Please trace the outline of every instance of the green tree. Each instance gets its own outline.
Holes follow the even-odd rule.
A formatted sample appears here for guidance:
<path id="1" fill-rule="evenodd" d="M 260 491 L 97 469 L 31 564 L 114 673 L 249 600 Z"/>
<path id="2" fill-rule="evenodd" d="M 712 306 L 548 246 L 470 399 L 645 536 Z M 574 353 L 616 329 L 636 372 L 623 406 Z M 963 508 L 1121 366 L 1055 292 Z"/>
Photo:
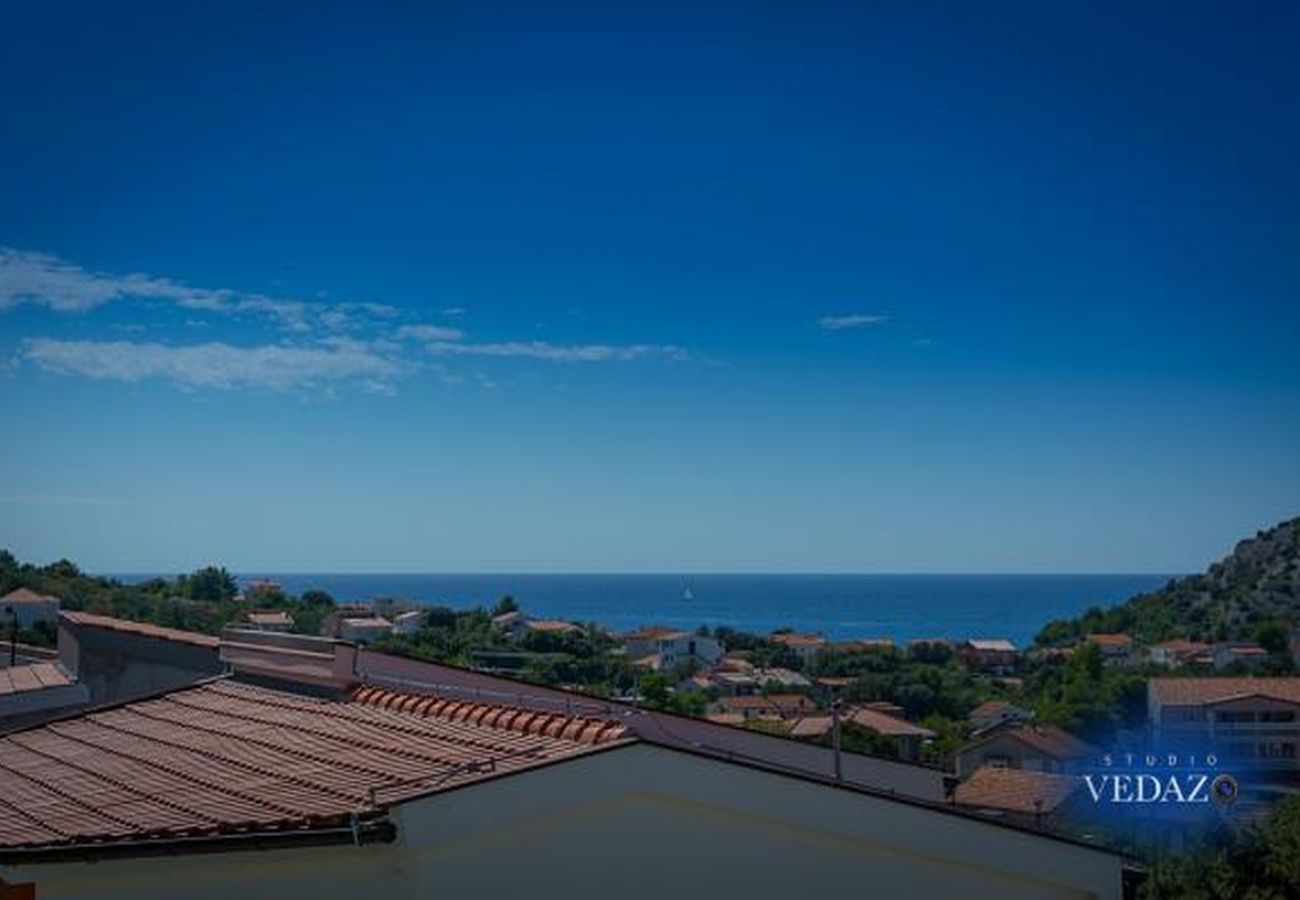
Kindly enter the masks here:
<path id="1" fill-rule="evenodd" d="M 195 571 L 185 579 L 186 595 L 192 599 L 212 603 L 218 603 L 232 599 L 238 591 L 238 586 L 233 576 L 223 567 L 208 566 Z"/>

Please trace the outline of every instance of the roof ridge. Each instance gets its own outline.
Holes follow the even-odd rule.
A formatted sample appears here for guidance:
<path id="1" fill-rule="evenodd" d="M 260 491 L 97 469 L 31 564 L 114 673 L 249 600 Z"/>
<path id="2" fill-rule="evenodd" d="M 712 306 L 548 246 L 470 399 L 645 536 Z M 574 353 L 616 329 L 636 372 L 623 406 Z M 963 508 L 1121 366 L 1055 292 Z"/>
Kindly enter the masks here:
<path id="1" fill-rule="evenodd" d="M 455 722 L 463 722 L 535 736 L 555 737 L 592 745 L 618 740 L 626 736 L 627 730 L 622 723 L 614 720 L 529 709 L 524 707 L 451 698 L 433 694 L 420 694 L 398 691 L 373 685 L 362 684 L 353 691 L 349 699 L 357 704 L 428 718 L 437 718 Z"/>

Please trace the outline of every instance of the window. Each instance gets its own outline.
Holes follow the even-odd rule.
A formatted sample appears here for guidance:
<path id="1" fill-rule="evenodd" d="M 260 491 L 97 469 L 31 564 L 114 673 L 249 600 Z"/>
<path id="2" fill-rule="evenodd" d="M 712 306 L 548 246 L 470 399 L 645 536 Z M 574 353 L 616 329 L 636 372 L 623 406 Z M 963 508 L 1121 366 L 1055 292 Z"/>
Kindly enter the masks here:
<path id="1" fill-rule="evenodd" d="M 1295 721 L 1296 715 L 1294 710 L 1270 710 L 1259 713 L 1259 721 L 1263 722 L 1282 723 Z"/>
<path id="2" fill-rule="evenodd" d="M 1256 721 L 1256 714 L 1252 711 L 1220 711 L 1215 714 L 1216 721 L 1224 723 L 1246 723 Z"/>

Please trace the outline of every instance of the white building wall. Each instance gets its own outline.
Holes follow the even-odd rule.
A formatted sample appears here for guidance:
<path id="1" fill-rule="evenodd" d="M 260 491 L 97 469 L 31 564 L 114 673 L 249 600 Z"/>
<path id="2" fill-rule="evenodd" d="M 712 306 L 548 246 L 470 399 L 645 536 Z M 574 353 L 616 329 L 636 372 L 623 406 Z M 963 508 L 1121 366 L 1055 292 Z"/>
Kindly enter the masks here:
<path id="1" fill-rule="evenodd" d="M 677 893 L 762 900 L 787 900 L 819 894 L 881 898 L 1120 898 L 1120 859 L 1111 855 L 1000 826 L 640 744 L 417 800 L 393 811 L 400 839 L 390 846 L 255 851 L 230 854 L 0 869 L 0 876 L 10 881 L 35 881 L 39 898 L 156 898 L 184 896 L 188 900 L 377 897 L 520 898 L 620 898 L 654 900 Z"/>

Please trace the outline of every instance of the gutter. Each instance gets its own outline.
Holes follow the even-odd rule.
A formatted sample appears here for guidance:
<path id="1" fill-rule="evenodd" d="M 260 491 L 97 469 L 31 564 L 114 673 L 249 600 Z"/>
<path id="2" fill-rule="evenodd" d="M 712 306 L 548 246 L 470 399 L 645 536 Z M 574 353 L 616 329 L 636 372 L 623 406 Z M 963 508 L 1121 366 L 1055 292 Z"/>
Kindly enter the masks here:
<path id="1" fill-rule="evenodd" d="M 156 857 L 347 845 L 391 844 L 397 837 L 397 826 L 385 817 L 332 827 L 273 831 L 259 831 L 109 842 L 92 842 L 30 848 L 0 849 L 0 866 L 12 867 L 72 862 L 89 862 Z"/>

